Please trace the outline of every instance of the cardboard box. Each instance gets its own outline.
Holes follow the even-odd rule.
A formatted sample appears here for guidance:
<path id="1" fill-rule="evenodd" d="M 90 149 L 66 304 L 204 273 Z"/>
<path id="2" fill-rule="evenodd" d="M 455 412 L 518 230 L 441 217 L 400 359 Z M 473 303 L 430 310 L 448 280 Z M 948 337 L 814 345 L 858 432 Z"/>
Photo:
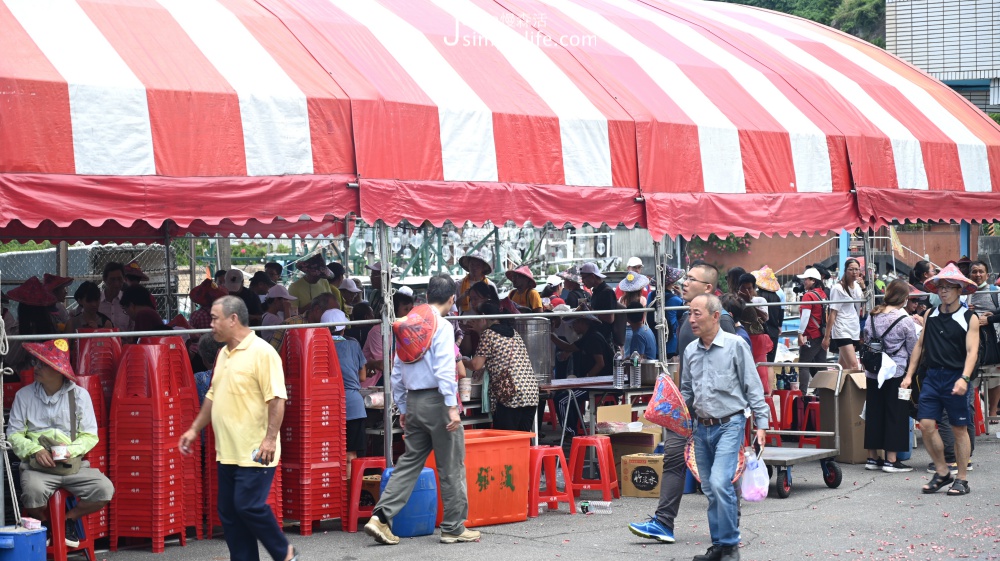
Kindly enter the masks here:
<path id="1" fill-rule="evenodd" d="M 662 439 L 663 428 L 645 420 L 643 415 L 639 414 L 638 419 L 643 422 L 643 429 L 639 432 L 631 432 L 614 434 L 610 435 L 616 469 L 619 482 L 622 482 L 621 459 L 624 455 L 638 454 L 649 454 L 653 452 Z M 632 422 L 632 413 L 631 405 L 624 404 L 621 405 L 597 407 L 597 422 Z"/>
<path id="2" fill-rule="evenodd" d="M 374 506 L 378 501 L 380 497 L 380 493 L 381 475 L 375 475 L 363 476 L 360 503 L 361 506 Z"/>
<path id="3" fill-rule="evenodd" d="M 620 481 L 622 496 L 636 497 L 659 498 L 663 463 L 663 454 L 632 454 L 621 457 L 620 468 L 623 477 Z"/>
<path id="4" fill-rule="evenodd" d="M 864 463 L 868 457 L 864 444 L 865 421 L 859 417 L 865 404 L 866 390 L 866 377 L 863 371 L 845 371 L 841 383 L 839 401 L 839 425 L 836 429 L 840 437 L 840 454 L 835 458 L 838 462 L 851 464 Z M 829 431 L 834 429 L 834 394 L 836 390 L 837 370 L 825 370 L 816 374 L 809 384 L 820 400 L 820 430 Z M 821 437 L 821 448 L 835 448 L 835 441 L 833 437 Z"/>

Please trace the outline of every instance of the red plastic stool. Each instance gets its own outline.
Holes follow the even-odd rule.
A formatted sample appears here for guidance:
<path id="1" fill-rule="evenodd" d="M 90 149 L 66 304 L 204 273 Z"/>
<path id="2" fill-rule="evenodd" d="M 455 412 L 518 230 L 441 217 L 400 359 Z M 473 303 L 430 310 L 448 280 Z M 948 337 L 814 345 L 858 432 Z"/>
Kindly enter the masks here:
<path id="1" fill-rule="evenodd" d="M 548 399 L 546 403 L 546 412 L 544 413 L 542 422 L 548 422 L 553 430 L 558 430 L 559 426 L 558 411 L 554 399 Z"/>
<path id="2" fill-rule="evenodd" d="M 371 518 L 374 506 L 359 506 L 365 470 L 376 469 L 381 473 L 386 467 L 385 457 L 364 457 L 351 460 L 352 477 L 351 476 L 347 523 L 347 531 L 352 534 L 357 532 L 359 518 Z"/>
<path id="3" fill-rule="evenodd" d="M 776 412 L 773 396 L 765 396 L 765 401 L 769 408 L 770 416 L 769 427 L 780 427 L 781 425 L 780 421 Z M 781 447 L 782 443 L 781 436 L 776 434 L 768 434 L 765 441 L 766 446 L 774 446 Z M 748 431 L 750 427 L 750 423 L 747 424 Z"/>
<path id="4" fill-rule="evenodd" d="M 782 394 L 781 401 L 782 420 L 781 427 L 785 430 L 792 430 L 792 424 L 793 416 L 792 412 L 794 405 L 794 399 L 797 397 L 801 398 L 803 395 L 800 390 L 782 390 L 774 392 L 777 394 Z"/>
<path id="5" fill-rule="evenodd" d="M 575 514 L 575 505 L 570 471 L 565 456 L 561 447 L 553 446 L 531 446 L 529 459 L 530 473 L 528 508 L 528 517 L 535 517 L 539 515 L 538 509 L 540 502 L 547 502 L 549 510 L 558 510 L 558 502 L 569 502 L 569 514 Z M 566 490 L 562 492 L 557 491 L 557 459 L 566 483 Z M 544 468 L 546 479 L 546 490 L 544 495 L 540 494 L 541 474 Z"/>
<path id="6" fill-rule="evenodd" d="M 593 436 L 578 436 L 573 439 L 570 458 L 570 468 L 573 475 L 572 482 L 573 496 L 579 496 L 581 490 L 602 490 L 602 500 L 608 501 L 621 496 L 609 437 L 605 435 L 597 435 Z M 600 475 L 599 479 L 583 478 L 583 470 L 587 448 L 595 448 Z"/>
<path id="7" fill-rule="evenodd" d="M 807 403 L 805 412 L 797 430 L 805 431 L 810 419 L 813 421 L 813 425 L 818 432 L 820 425 L 820 404 L 817 400 Z M 799 435 L 798 447 L 801 448 L 805 445 L 811 445 L 820 449 L 820 436 L 811 436 Z"/>
<path id="8" fill-rule="evenodd" d="M 50 544 L 46 548 L 47 555 L 56 561 L 66 561 L 69 552 L 79 551 L 83 550 L 89 561 L 96 561 L 93 540 L 90 536 L 81 536 L 78 547 L 71 548 L 65 544 L 66 500 L 69 495 L 68 491 L 60 488 L 55 491 L 48 501 L 48 515 L 50 527 Z"/>

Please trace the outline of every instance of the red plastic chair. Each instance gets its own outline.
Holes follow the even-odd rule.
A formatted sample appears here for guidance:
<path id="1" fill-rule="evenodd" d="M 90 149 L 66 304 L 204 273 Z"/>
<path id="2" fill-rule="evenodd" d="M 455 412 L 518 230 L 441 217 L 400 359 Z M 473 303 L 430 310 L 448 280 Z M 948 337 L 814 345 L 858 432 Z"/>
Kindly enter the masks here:
<path id="1" fill-rule="evenodd" d="M 548 503 L 548 510 L 558 510 L 559 502 L 566 502 L 569 506 L 569 514 L 575 514 L 575 505 L 571 475 L 565 456 L 561 447 L 553 446 L 531 446 L 530 451 L 530 480 L 528 504 L 528 517 L 535 517 L 539 515 L 539 503 L 544 502 Z M 567 488 L 562 492 L 557 491 L 557 460 L 562 471 Z M 540 491 L 541 475 L 544 468 L 546 479 L 546 490 L 543 495 Z"/>
<path id="2" fill-rule="evenodd" d="M 817 401 L 812 401 L 807 404 L 805 412 L 797 430 L 805 430 L 811 418 L 814 427 L 819 431 L 820 423 L 820 403 Z M 798 445 L 799 449 L 806 445 L 811 445 L 820 449 L 820 436 L 808 436 L 800 435 Z"/>
<path id="3" fill-rule="evenodd" d="M 621 496 L 609 437 L 605 435 L 596 435 L 594 436 L 579 436 L 574 438 L 571 446 L 570 467 L 572 474 L 572 487 L 574 496 L 579 496 L 581 490 L 600 490 L 602 494 L 602 499 L 608 501 Z M 595 448 L 600 477 L 597 479 L 583 478 L 583 470 L 587 448 Z"/>
<path id="4" fill-rule="evenodd" d="M 71 548 L 65 544 L 66 503 L 67 497 L 71 496 L 68 492 L 62 489 L 57 489 L 50 498 L 48 502 L 48 515 L 50 526 L 50 543 L 46 548 L 47 555 L 52 557 L 54 561 L 66 561 L 69 552 L 84 551 L 90 561 L 96 561 L 92 536 L 80 536 L 79 546 Z"/>
<path id="5" fill-rule="evenodd" d="M 358 529 L 358 519 L 363 518 L 368 518 L 372 516 L 374 506 L 360 506 L 360 501 L 365 469 L 377 470 L 381 473 L 386 467 L 385 457 L 364 457 L 351 460 L 351 473 L 349 507 L 346 530 L 350 533 L 356 533 Z"/>

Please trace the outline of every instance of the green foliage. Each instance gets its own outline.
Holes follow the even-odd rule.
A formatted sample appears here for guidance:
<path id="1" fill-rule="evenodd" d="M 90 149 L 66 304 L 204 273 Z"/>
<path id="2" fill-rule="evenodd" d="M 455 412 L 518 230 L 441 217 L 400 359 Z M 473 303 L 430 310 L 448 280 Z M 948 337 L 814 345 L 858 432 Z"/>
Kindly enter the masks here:
<path id="1" fill-rule="evenodd" d="M 988 114 L 993 120 L 999 124 L 1000 124 L 1000 113 L 988 113 Z"/>
<path id="2" fill-rule="evenodd" d="M 870 42 L 881 48 L 885 48 L 885 0 L 723 0 L 727 2 L 758 7 L 794 15 L 836 28 Z"/>
<path id="3" fill-rule="evenodd" d="M 885 42 L 885 0 L 845 0 L 836 10 L 831 21 L 832 26 L 884 48 Z"/>
<path id="4" fill-rule="evenodd" d="M 743 252 L 748 250 L 751 244 L 752 239 L 750 235 L 739 236 L 729 233 L 726 238 L 720 238 L 712 233 L 707 240 L 700 238 L 695 238 L 687 243 L 686 250 L 689 262 L 698 259 L 705 259 L 709 250 L 722 254 Z"/>
<path id="5" fill-rule="evenodd" d="M 23 243 L 12 241 L 4 244 L 0 244 L 0 253 L 15 252 L 41 250 L 53 248 L 53 244 L 48 241 L 44 241 L 40 243 L 32 241 Z"/>

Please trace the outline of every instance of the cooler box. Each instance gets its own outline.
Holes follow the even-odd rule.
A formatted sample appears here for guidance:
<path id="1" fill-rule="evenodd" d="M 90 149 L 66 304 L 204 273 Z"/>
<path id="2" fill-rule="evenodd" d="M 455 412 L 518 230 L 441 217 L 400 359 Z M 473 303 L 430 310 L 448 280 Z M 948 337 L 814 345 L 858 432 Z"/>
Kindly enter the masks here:
<path id="1" fill-rule="evenodd" d="M 529 449 L 534 433 L 485 429 L 483 430 L 465 430 L 465 442 L 466 454 L 465 461 L 469 508 L 468 517 L 465 523 L 466 527 L 474 527 L 525 521 L 527 517 L 528 488 L 530 484 L 529 469 Z M 428 467 L 436 467 L 433 451 L 425 463 Z"/>
<path id="2" fill-rule="evenodd" d="M 44 528 L 36 530 L 29 530 L 12 526 L 0 527 L 0 561 L 46 561 L 46 532 Z"/>
<path id="3" fill-rule="evenodd" d="M 436 516 L 438 508 L 438 494 L 436 480 L 432 469 L 423 468 L 410 497 L 406 504 L 391 521 L 391 528 L 394 535 L 401 537 L 413 537 L 434 534 Z M 383 473 L 380 488 L 380 495 L 384 491 L 395 468 L 387 468 Z"/>

